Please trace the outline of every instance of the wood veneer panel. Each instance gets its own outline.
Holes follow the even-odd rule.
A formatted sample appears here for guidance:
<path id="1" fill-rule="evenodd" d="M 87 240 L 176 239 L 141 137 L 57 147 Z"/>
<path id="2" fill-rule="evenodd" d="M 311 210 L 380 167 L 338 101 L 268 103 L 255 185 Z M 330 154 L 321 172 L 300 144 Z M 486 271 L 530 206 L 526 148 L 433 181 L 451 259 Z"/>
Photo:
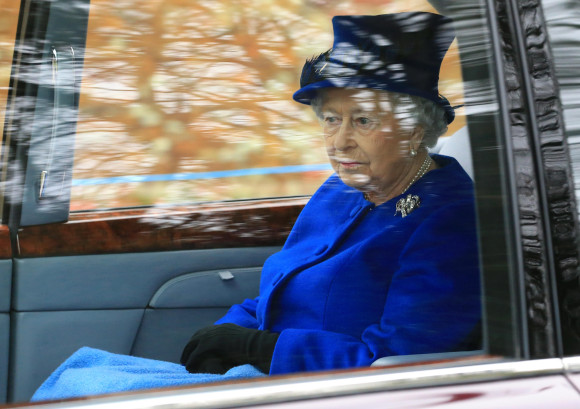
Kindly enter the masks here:
<path id="1" fill-rule="evenodd" d="M 10 259 L 12 256 L 11 242 L 9 228 L 5 225 L 0 225 L 0 259 Z"/>
<path id="2" fill-rule="evenodd" d="M 68 223 L 26 227 L 19 230 L 19 257 L 44 257 L 53 256 L 139 252 L 281 245 L 285 240 L 307 199 L 287 199 L 285 200 L 263 200 L 200 205 L 193 207 L 132 209 L 126 210 L 72 214 Z"/>

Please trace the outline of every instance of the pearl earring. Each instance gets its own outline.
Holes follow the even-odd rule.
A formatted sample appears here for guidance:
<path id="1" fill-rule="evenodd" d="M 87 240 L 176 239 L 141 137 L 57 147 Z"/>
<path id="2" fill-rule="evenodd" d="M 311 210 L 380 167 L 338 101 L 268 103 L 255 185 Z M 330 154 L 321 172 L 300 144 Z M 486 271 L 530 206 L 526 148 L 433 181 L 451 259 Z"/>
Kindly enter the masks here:
<path id="1" fill-rule="evenodd" d="M 417 153 L 412 147 L 410 151 L 410 155 L 412 158 L 416 157 Z"/>

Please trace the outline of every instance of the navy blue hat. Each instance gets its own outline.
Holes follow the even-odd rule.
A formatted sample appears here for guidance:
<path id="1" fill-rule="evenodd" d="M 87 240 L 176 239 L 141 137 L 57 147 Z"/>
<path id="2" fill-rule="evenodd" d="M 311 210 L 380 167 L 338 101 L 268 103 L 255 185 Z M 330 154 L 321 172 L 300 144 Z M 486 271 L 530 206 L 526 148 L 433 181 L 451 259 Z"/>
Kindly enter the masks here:
<path id="1" fill-rule="evenodd" d="M 425 12 L 406 12 L 373 16 L 335 16 L 332 20 L 334 32 L 333 48 L 311 59 L 307 60 L 303 68 L 300 80 L 300 89 L 292 95 L 295 101 L 309 105 L 318 89 L 338 87 L 343 88 L 370 88 L 414 95 L 436 102 L 445 109 L 447 122 L 452 123 L 455 113 L 448 100 L 439 94 L 438 87 L 439 74 L 441 63 L 451 43 L 455 37 L 451 19 L 444 16 Z"/>

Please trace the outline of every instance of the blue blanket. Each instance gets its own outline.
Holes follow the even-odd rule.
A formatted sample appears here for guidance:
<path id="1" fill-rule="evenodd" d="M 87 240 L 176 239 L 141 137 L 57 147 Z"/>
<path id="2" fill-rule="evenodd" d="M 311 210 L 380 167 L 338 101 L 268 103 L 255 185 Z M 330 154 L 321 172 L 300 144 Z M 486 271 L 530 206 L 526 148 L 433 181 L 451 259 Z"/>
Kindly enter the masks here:
<path id="1" fill-rule="evenodd" d="M 225 375 L 207 374 L 191 374 L 182 366 L 178 364 L 130 356 L 115 354 L 92 348 L 85 347 L 78 350 L 50 375 L 32 397 L 32 401 L 61 399 L 133 390 L 192 384 L 264 376 L 262 372 L 250 365 L 244 365 L 232 368 Z"/>

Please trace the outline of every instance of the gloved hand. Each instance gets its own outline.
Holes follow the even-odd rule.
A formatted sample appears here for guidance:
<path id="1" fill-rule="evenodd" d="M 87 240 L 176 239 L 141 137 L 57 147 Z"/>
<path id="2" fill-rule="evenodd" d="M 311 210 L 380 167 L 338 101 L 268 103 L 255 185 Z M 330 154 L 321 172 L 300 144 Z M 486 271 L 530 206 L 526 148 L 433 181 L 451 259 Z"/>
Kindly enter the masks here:
<path id="1" fill-rule="evenodd" d="M 221 324 L 203 328 L 195 333 L 183 350 L 180 361 L 190 373 L 214 373 L 223 374 L 233 367 L 244 364 L 251 364 L 268 375 L 274 350 L 279 334 L 264 330 L 249 329 L 233 324 Z"/>

